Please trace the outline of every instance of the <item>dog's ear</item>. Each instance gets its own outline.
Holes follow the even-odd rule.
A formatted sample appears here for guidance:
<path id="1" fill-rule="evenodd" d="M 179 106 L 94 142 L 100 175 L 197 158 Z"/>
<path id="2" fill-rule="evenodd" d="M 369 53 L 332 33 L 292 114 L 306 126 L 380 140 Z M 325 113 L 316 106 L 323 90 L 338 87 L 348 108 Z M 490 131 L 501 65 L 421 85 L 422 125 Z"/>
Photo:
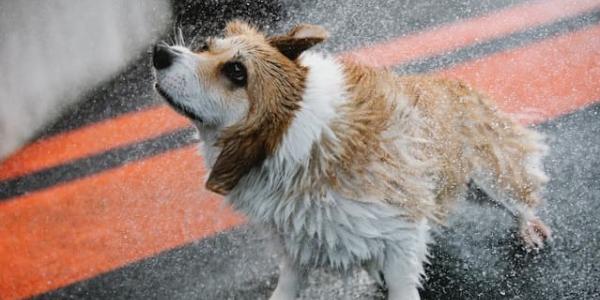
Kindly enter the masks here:
<path id="1" fill-rule="evenodd" d="M 301 53 L 317 44 L 318 44 L 324 41 L 329 37 L 329 33 L 321 26 L 308 24 L 299 24 L 285 35 L 274 36 L 269 38 L 268 40 L 270 44 L 291 60 L 295 60 Z"/>
<path id="2" fill-rule="evenodd" d="M 222 195 L 227 195 L 237 184 L 242 177 L 265 160 L 267 152 L 260 136 L 253 136 L 257 133 L 256 131 L 240 132 L 240 130 L 231 130 L 226 138 L 221 141 L 220 145 L 222 149 L 212 169 L 205 186 L 209 190 Z"/>

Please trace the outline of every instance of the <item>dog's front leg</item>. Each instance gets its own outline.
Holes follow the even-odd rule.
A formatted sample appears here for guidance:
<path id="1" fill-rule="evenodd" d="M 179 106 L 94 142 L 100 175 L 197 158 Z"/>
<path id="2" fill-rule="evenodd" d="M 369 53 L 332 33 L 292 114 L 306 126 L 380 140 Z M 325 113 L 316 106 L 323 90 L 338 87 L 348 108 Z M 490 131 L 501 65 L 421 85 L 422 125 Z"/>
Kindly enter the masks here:
<path id="1" fill-rule="evenodd" d="M 424 273 L 423 264 L 427 257 L 427 243 L 429 239 L 428 227 L 426 222 L 422 222 L 411 230 L 406 230 L 402 239 L 395 241 L 390 241 L 386 248 L 384 265 L 382 270 L 383 276 L 383 280 L 387 288 L 388 296 L 387 300 L 420 300 L 418 289 L 420 285 L 420 281 Z"/>
<path id="2" fill-rule="evenodd" d="M 279 268 L 279 276 L 277 286 L 269 300 L 291 300 L 295 299 L 302 281 L 303 279 L 303 274 L 295 265 L 287 255 L 283 254 L 282 253 Z"/>
<path id="3" fill-rule="evenodd" d="M 422 261 L 418 260 L 417 256 L 409 255 L 400 251 L 393 251 L 394 253 L 387 251 L 386 258 L 386 264 L 383 269 L 383 274 L 387 289 L 387 300 L 419 300 L 420 298 L 418 290 L 419 282 L 421 275 L 421 267 L 416 264 L 422 264 Z"/>

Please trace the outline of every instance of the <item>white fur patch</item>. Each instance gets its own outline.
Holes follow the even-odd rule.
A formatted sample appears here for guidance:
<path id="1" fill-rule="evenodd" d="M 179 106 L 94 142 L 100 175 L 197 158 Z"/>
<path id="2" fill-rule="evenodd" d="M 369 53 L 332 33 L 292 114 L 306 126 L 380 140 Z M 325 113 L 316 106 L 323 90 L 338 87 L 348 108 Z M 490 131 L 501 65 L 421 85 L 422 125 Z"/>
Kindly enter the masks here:
<path id="1" fill-rule="evenodd" d="M 215 91 L 196 71 L 203 62 L 202 58 L 184 47 L 178 46 L 169 47 L 174 51 L 176 56 L 172 65 L 165 69 L 157 70 L 156 72 L 158 85 L 179 104 L 202 119 L 203 124 L 207 126 L 227 127 L 239 121 L 247 114 L 248 108 L 248 103 L 247 99 L 224 98 L 225 96 Z"/>
<path id="2" fill-rule="evenodd" d="M 386 249 L 394 249 L 393 258 L 396 263 L 411 264 L 411 283 L 418 282 L 422 269 L 419 265 L 426 257 L 427 229 L 426 223 L 413 222 L 407 219 L 403 211 L 383 203 L 370 203 L 351 200 L 331 191 L 316 196 L 312 193 L 299 191 L 285 196 L 279 188 L 274 188 L 267 178 L 269 170 L 254 171 L 243 179 L 227 198 L 234 208 L 243 212 L 253 221 L 265 224 L 276 231 L 282 240 L 282 246 L 286 253 L 297 266 L 320 267 L 345 272 L 357 266 L 368 265 L 371 270 L 382 270 L 386 260 Z"/>
<path id="3" fill-rule="evenodd" d="M 300 109 L 296 114 L 280 146 L 278 153 L 280 159 L 289 160 L 300 163 L 306 161 L 310 153 L 312 145 L 319 140 L 323 134 L 329 135 L 334 138 L 333 134 L 329 129 L 329 123 L 336 114 L 336 108 L 346 100 L 346 86 L 344 74 L 341 65 L 332 57 L 327 57 L 319 53 L 305 52 L 300 58 L 300 63 L 309 68 L 306 80 L 306 85 Z"/>

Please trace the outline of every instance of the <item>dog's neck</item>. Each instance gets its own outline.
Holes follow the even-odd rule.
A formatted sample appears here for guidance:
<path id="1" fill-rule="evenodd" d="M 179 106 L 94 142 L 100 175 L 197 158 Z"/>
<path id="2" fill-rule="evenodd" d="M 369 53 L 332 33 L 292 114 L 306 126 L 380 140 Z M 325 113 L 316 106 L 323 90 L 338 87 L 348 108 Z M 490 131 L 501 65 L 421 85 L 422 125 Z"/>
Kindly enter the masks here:
<path id="1" fill-rule="evenodd" d="M 221 150 L 217 145 L 217 143 L 221 134 L 222 128 L 214 126 L 207 126 L 204 124 L 195 124 L 200 136 L 201 141 L 201 145 L 200 149 L 203 157 L 205 166 L 209 169 L 213 169 L 212 168 Z"/>
<path id="2" fill-rule="evenodd" d="M 334 135 L 330 127 L 332 121 L 337 115 L 337 110 L 347 99 L 347 90 L 342 65 L 334 58 L 311 52 L 306 52 L 300 58 L 300 63 L 309 69 L 305 84 L 305 88 L 299 110 L 295 113 L 294 118 L 284 136 L 276 155 L 278 159 L 296 163 L 305 163 L 309 160 L 313 147 L 319 144 L 324 136 Z"/>

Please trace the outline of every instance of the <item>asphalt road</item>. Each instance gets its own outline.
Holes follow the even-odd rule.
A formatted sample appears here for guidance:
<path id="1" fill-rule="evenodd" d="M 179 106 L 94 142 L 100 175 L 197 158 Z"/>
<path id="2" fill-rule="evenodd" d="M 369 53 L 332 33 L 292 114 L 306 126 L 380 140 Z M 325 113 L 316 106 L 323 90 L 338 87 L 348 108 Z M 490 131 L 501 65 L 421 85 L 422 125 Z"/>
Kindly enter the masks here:
<path id="1" fill-rule="evenodd" d="M 548 137 L 551 150 L 544 166 L 550 177 L 541 214 L 554 231 L 555 240 L 541 252 L 526 254 L 516 242 L 513 220 L 504 210 L 487 204 L 486 196 L 474 187 L 445 227 L 436 230 L 422 295 L 423 299 L 600 299 L 600 155 L 600 86 L 600 24 L 600 1 L 572 14 L 568 6 L 551 9 L 531 9 L 552 17 L 505 32 L 501 31 L 446 49 L 443 40 L 450 44 L 489 23 L 468 23 L 488 13 L 500 29 L 519 22 L 498 13 L 512 9 L 511 15 L 519 16 L 531 2 L 517 1 L 360 1 L 257 1 L 250 4 L 238 1 L 185 1 L 173 4 L 176 20 L 188 39 L 217 32 L 227 19 L 242 17 L 258 23 L 269 32 L 283 31 L 298 22 L 320 23 L 329 29 L 333 37 L 319 50 L 340 53 L 366 47 L 372 53 L 386 41 L 396 41 L 385 49 L 397 49 L 417 42 L 439 27 L 443 32 L 427 40 L 426 49 L 441 48 L 410 59 L 388 59 L 385 64 L 401 73 L 434 73 L 460 77 L 500 96 L 499 107 L 510 112 L 527 114 L 524 105 L 539 107 L 532 120 Z M 208 200 L 209 195 L 165 180 L 171 172 L 187 172 L 181 177 L 200 176 L 191 153 L 198 139 L 188 125 L 107 147 L 113 136 L 120 138 L 150 125 L 112 121 L 152 112 L 162 102 L 152 89 L 153 78 L 147 53 L 141 53 L 140 58 L 116 78 L 90 92 L 58 120 L 38 134 L 36 147 L 0 167 L 0 234 L 12 234 L 11 239 L 0 239 L 0 248 L 11 268 L 0 269 L 0 298 L 81 299 L 266 299 L 275 286 L 277 275 L 276 260 L 264 233 Z M 38 156 L 63 157 L 53 152 L 76 145 L 106 123 L 111 139 L 100 139 L 98 150 L 70 156 L 62 161 L 35 166 Z M 312 273 L 302 299 L 337 299 L 343 296 L 342 282 L 330 274 Z M 151 222 L 137 223 L 132 215 L 153 216 L 152 194 L 184 203 L 178 209 L 192 212 L 168 215 L 161 213 L 165 206 L 157 206 L 159 225 L 184 232 L 181 239 L 170 240 L 171 231 L 156 231 Z M 355 273 L 347 291 L 352 299 L 384 299 L 364 272 Z M 211 228 L 196 234 L 190 220 L 180 221 L 179 217 L 206 219 Z M 129 184 L 128 178 L 144 175 L 154 188 L 140 195 L 141 184 Z M 86 224 L 95 224 L 93 229 L 60 229 L 63 224 Z M 111 231 L 130 236 L 110 247 Z M 110 207 L 117 197 L 117 219 L 98 207 Z M 153 165 L 173 154 L 179 158 L 166 161 L 162 169 L 154 169 Z M 74 206 L 94 208 L 93 214 L 73 210 Z M 139 164 L 148 166 L 148 173 L 136 173 Z M 128 198 L 140 198 L 138 206 L 129 206 Z M 161 128 L 163 119 L 143 118 L 153 121 Z M 38 224 L 51 224 L 38 234 Z M 100 223 L 95 223 L 97 214 L 107 218 Z M 548 7 L 561 1 L 546 1 Z M 42 253 L 43 259 L 36 260 L 36 253 Z M 192 209 L 192 203 L 206 203 Z M 55 138 L 57 146 L 47 146 Z M 43 211 L 46 206 L 58 211 Z M 462 32 L 457 24 L 466 24 Z M 87 253 L 82 260 L 78 252 Z"/>

